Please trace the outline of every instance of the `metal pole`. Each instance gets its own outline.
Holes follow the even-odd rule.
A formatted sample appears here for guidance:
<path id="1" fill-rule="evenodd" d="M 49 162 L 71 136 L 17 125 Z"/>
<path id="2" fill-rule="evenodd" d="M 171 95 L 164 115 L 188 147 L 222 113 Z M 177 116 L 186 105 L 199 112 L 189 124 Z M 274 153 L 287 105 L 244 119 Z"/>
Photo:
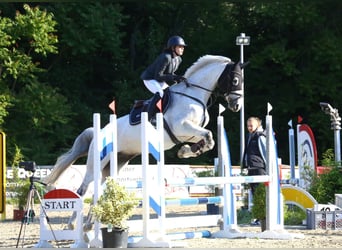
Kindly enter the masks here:
<path id="1" fill-rule="evenodd" d="M 288 132 L 289 140 L 289 147 L 290 165 L 290 170 L 291 168 L 290 175 L 290 179 L 293 180 L 295 179 L 295 148 L 294 133 L 294 129 L 292 127 L 292 119 L 291 122 L 291 127 Z"/>
<path id="2" fill-rule="evenodd" d="M 339 165 L 341 161 L 341 152 L 340 135 L 340 130 L 338 129 L 334 129 L 334 135 L 335 151 L 335 161 L 338 162 Z"/>
<path id="3" fill-rule="evenodd" d="M 245 145 L 245 120 L 244 107 L 245 105 L 244 98 L 243 96 L 242 102 L 242 106 L 240 112 L 240 161 L 242 164 L 244 151 Z M 240 59 L 241 63 L 244 63 L 244 45 L 242 44 L 240 44 Z M 244 70 L 243 68 L 241 72 L 242 76 L 242 80 L 243 78 L 244 79 Z M 243 80 L 242 88 L 243 94 L 244 92 L 244 80 Z M 245 37 L 245 33 L 240 33 L 241 37 Z"/>
<path id="4" fill-rule="evenodd" d="M 326 114 L 330 115 L 331 127 L 332 130 L 334 130 L 334 146 L 335 162 L 337 162 L 340 166 L 341 164 L 341 148 L 340 139 L 341 121 L 341 117 L 339 116 L 338 109 L 332 107 L 329 103 L 321 102 L 320 103 L 320 104 L 322 111 Z"/>

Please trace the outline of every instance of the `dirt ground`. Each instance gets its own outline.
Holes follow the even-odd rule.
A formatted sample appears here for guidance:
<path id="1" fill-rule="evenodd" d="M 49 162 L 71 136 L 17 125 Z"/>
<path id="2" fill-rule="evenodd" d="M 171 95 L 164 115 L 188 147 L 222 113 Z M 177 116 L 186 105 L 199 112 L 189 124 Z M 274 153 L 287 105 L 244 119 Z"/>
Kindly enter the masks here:
<path id="1" fill-rule="evenodd" d="M 304 227 L 284 227 L 288 233 L 303 235 L 303 238 L 296 238 L 288 240 L 277 240 L 254 238 L 240 238 L 236 239 L 218 238 L 199 238 L 178 240 L 172 241 L 174 247 L 189 248 L 240 248 L 244 249 L 249 248 L 326 248 L 342 248 L 342 230 L 309 230 Z M 33 247 L 39 242 L 40 236 L 39 213 L 39 208 L 35 209 L 36 216 L 34 217 L 32 222 L 22 224 L 21 221 L 13 221 L 13 208 L 7 205 L 6 219 L 0 222 L 0 248 L 17 248 L 29 248 Z M 169 216 L 192 215 L 197 215 L 202 214 L 207 209 L 201 205 L 195 206 L 187 206 L 184 212 L 184 207 L 171 207 L 168 211 Z M 63 215 L 50 221 L 52 225 L 53 230 L 60 230 L 65 227 L 68 219 L 66 215 Z M 219 231 L 219 226 L 215 226 L 207 228 L 187 228 L 183 230 L 177 230 L 177 232 L 186 232 L 207 230 L 213 233 Z M 260 226 L 239 225 L 239 230 L 243 232 L 254 233 L 260 232 Z M 50 243 L 59 248 L 67 248 L 74 242 L 70 241 L 53 241 Z M 136 216 L 140 216 L 141 210 L 137 209 Z M 176 232 L 174 229 L 166 232 L 171 233 Z M 129 232 L 132 234 L 137 235 L 133 232 Z"/>

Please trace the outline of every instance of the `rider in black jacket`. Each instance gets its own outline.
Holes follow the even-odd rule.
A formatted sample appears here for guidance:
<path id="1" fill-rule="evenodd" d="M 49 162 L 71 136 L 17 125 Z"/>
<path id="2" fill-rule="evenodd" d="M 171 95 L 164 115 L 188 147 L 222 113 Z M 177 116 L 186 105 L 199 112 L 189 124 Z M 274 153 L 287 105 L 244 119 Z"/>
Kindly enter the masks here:
<path id="1" fill-rule="evenodd" d="M 178 36 L 171 36 L 168 41 L 166 49 L 158 56 L 152 64 L 148 66 L 146 70 L 141 74 L 141 78 L 143 81 L 147 89 L 154 94 L 155 94 L 152 100 L 148 109 L 149 119 L 155 109 L 156 103 L 163 97 L 164 91 L 170 84 L 177 83 L 187 80 L 182 76 L 176 75 L 175 72 L 178 68 L 182 61 L 181 55 L 182 56 L 186 45 L 182 37 Z"/>

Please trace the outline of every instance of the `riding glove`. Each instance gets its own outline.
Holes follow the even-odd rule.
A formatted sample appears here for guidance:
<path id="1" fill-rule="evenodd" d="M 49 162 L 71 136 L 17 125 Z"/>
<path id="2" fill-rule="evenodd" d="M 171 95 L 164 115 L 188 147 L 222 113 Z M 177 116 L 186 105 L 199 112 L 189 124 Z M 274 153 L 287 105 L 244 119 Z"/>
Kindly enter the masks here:
<path id="1" fill-rule="evenodd" d="M 174 75 L 174 81 L 176 81 L 178 83 L 182 82 L 187 80 L 185 77 L 177 75 Z"/>

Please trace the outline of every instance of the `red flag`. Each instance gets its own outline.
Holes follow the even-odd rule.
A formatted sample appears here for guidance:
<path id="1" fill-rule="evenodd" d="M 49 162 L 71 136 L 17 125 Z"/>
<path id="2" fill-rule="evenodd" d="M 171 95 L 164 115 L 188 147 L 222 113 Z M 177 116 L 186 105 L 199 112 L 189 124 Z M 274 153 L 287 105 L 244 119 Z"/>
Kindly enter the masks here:
<path id="1" fill-rule="evenodd" d="M 156 105 L 160 112 L 162 112 L 162 99 L 160 99 L 156 104 Z"/>
<path id="2" fill-rule="evenodd" d="M 109 104 L 109 108 L 113 111 L 113 114 L 116 114 L 115 105 L 115 100 L 114 100 Z"/>
<path id="3" fill-rule="evenodd" d="M 304 120 L 303 119 L 299 114 L 298 116 L 298 123 L 300 123 Z"/>

